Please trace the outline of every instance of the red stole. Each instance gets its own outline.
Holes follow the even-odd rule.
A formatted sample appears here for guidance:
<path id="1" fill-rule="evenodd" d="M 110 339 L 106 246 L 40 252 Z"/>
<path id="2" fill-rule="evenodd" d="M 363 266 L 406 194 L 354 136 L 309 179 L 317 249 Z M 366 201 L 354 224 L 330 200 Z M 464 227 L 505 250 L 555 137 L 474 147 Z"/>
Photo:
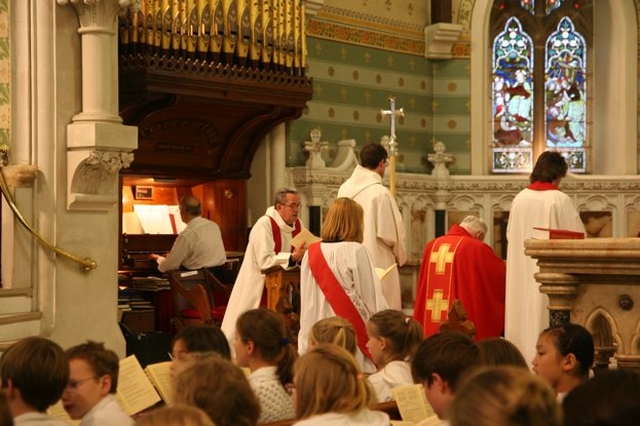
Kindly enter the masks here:
<path id="1" fill-rule="evenodd" d="M 271 224 L 273 237 L 274 241 L 274 250 L 277 254 L 281 251 L 282 245 L 282 241 L 281 232 L 280 228 L 277 223 L 273 218 L 269 216 Z M 294 237 L 301 231 L 301 227 L 300 220 L 296 219 L 294 226 L 294 230 L 292 232 L 292 236 Z M 291 250 L 293 252 L 293 246 Z"/>
<path id="2" fill-rule="evenodd" d="M 533 190 L 539 191 L 552 190 L 558 190 L 559 188 L 551 183 L 547 182 L 536 181 L 532 183 L 526 188 Z"/>
<path id="3" fill-rule="evenodd" d="M 366 346 L 368 339 L 365 322 L 356 308 L 333 273 L 324 256 L 321 250 L 320 242 L 311 244 L 308 248 L 308 261 L 311 272 L 315 280 L 322 291 L 326 299 L 336 315 L 345 319 L 354 326 L 358 347 L 367 358 L 373 359 Z"/>
<path id="4" fill-rule="evenodd" d="M 282 241 L 281 230 L 277 223 L 273 218 L 269 216 L 270 222 L 271 224 L 274 243 L 274 249 L 275 253 L 280 253 L 282 248 Z M 268 298 L 266 286 L 263 291 L 260 303 L 260 307 L 266 307 Z M 292 236 L 295 237 L 301 230 L 301 223 L 299 219 L 297 219 L 294 225 L 294 229 L 292 232 Z M 293 247 L 291 247 L 291 251 L 293 251 Z"/>
<path id="5" fill-rule="evenodd" d="M 459 236 L 454 236 L 446 235 L 439 238 L 436 243 L 432 246 L 429 255 L 425 257 L 425 261 L 428 261 L 426 277 L 427 282 L 426 287 L 424 309 L 418 313 L 419 319 L 423 326 L 425 336 L 429 336 L 433 334 L 438 333 L 441 322 L 446 321 L 448 317 L 448 312 L 454 299 L 458 297 L 455 290 L 452 291 L 453 281 L 453 264 L 456 252 L 460 244 L 464 239 Z"/>

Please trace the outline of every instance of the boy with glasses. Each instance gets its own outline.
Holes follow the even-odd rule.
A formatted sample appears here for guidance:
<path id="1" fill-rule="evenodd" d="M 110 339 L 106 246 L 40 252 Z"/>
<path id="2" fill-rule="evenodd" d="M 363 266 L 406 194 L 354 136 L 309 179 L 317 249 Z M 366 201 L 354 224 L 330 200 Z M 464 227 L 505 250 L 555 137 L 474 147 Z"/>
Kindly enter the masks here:
<path id="1" fill-rule="evenodd" d="M 134 424 L 133 420 L 128 416 L 120 406 L 115 397 L 118 382 L 119 360 L 115 352 L 106 349 L 102 343 L 87 341 L 89 342 L 72 347 L 67 350 L 67 354 L 70 372 L 68 383 L 62 395 L 62 403 L 64 408 L 73 420 L 81 420 L 80 426 L 98 425 L 129 426 Z"/>

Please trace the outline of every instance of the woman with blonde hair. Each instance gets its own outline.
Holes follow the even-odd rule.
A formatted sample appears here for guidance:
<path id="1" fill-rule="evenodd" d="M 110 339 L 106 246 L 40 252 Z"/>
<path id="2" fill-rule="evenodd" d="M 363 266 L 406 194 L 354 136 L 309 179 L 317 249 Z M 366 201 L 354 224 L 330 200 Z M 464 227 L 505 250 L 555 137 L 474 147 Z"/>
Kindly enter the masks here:
<path id="1" fill-rule="evenodd" d="M 386 413 L 370 410 L 369 407 L 375 404 L 375 396 L 367 381 L 363 377 L 353 356 L 343 348 L 332 344 L 321 344 L 314 347 L 296 362 L 294 381 L 296 385 L 296 417 L 300 419 L 294 426 L 317 426 L 348 425 L 389 426 L 389 418 Z"/>
<path id="2" fill-rule="evenodd" d="M 541 379 L 522 367 L 504 366 L 483 367 L 475 371 L 462 381 L 449 409 L 448 416 L 451 426 L 563 426 L 561 406 L 557 403 L 553 390 Z"/>
<path id="3" fill-rule="evenodd" d="M 172 405 L 163 407 L 140 417 L 136 421 L 135 426 L 216 426 L 204 411 L 194 406 L 180 405 Z"/>
<path id="4" fill-rule="evenodd" d="M 322 226 L 321 242 L 311 244 L 303 257 L 300 282 L 300 312 L 299 353 L 304 354 L 307 349 L 309 332 L 314 324 L 321 319 L 336 316 L 342 317 L 351 323 L 355 331 L 358 350 L 355 357 L 365 373 L 375 373 L 375 366 L 366 347 L 367 340 L 366 321 L 376 312 L 387 309 L 387 304 L 382 293 L 381 285 L 367 250 L 362 244 L 363 234 L 363 209 L 358 203 L 348 198 L 337 198 L 329 209 Z"/>

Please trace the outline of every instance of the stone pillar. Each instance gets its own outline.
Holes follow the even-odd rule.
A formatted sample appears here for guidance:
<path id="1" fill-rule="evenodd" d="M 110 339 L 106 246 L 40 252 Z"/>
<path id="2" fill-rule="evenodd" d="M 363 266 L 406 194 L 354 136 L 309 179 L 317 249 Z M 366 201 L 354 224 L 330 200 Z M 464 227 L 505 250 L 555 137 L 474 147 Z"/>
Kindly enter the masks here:
<path id="1" fill-rule="evenodd" d="M 118 202 L 117 176 L 121 167 L 128 167 L 133 158 L 131 151 L 137 148 L 137 128 L 133 126 L 124 126 L 118 112 L 117 14 L 120 9 L 132 5 L 135 0 L 57 0 L 59 5 L 66 6 L 71 2 L 77 13 L 80 24 L 78 31 L 81 39 L 82 53 L 82 111 L 74 116 L 67 128 L 67 205 L 68 209 L 101 210 L 109 209 Z"/>
<path id="2" fill-rule="evenodd" d="M 434 144 L 434 153 L 428 154 L 427 158 L 434 166 L 431 174 L 436 180 L 436 193 L 432 195 L 435 202 L 435 237 L 443 236 L 447 231 L 446 226 L 446 210 L 447 204 L 452 196 L 450 192 L 450 176 L 446 165 L 453 161 L 453 155 L 444 152 L 447 150 L 445 144 L 437 140 Z"/>
<path id="3" fill-rule="evenodd" d="M 571 319 L 570 316 L 574 300 L 578 290 L 579 280 L 573 275 L 565 273 L 558 273 L 554 272 L 550 273 L 540 272 L 535 274 L 535 279 L 541 284 L 539 288 L 540 292 L 547 295 L 549 300 L 549 322 L 550 326 L 557 326 L 569 323 Z"/>

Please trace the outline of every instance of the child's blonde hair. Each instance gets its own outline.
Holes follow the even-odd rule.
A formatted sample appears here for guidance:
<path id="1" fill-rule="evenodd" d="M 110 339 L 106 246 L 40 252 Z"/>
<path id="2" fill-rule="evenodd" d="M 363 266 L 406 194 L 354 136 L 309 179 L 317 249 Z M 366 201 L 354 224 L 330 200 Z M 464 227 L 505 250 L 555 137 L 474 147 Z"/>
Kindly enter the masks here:
<path id="1" fill-rule="evenodd" d="M 352 354 L 356 355 L 357 345 L 356 335 L 352 324 L 343 318 L 336 316 L 322 319 L 315 323 L 312 328 L 309 335 L 310 342 L 310 346 L 314 346 L 323 343 L 332 343 L 344 348 Z"/>
<path id="2" fill-rule="evenodd" d="M 449 409 L 449 417 L 451 426 L 562 426 L 562 413 L 553 391 L 542 379 L 532 374 L 526 369 L 514 366 L 493 366 L 478 369 L 461 382 L 458 390 Z"/>
<path id="3" fill-rule="evenodd" d="M 195 406 L 205 411 L 217 426 L 252 426 L 257 424 L 260 412 L 260 404 L 252 390 L 244 373 L 240 368 L 231 362 L 220 357 L 212 357 L 209 359 L 197 362 L 178 375 L 175 390 L 175 403 Z"/>
<path id="4" fill-rule="evenodd" d="M 179 404 L 166 406 L 138 418 L 135 423 L 136 426 L 215 426 L 213 422 L 204 411 L 194 406 Z"/>
<path id="5" fill-rule="evenodd" d="M 355 413 L 376 403 L 376 398 L 366 379 L 362 376 L 354 357 L 345 349 L 333 344 L 320 344 L 299 358 L 295 366 L 296 402 L 296 418 L 303 419 L 314 415 L 332 412 L 337 413 Z"/>

